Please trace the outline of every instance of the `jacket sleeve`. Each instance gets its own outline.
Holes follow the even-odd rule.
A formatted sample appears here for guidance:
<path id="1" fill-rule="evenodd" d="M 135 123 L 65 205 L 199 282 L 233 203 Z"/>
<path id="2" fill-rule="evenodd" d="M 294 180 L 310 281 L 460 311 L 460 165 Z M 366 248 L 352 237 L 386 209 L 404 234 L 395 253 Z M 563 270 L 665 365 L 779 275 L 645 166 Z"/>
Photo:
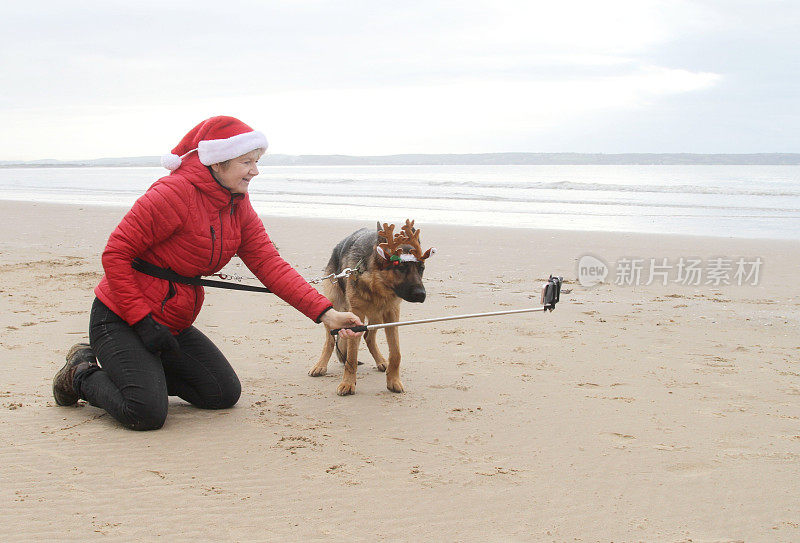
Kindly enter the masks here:
<path id="1" fill-rule="evenodd" d="M 241 203 L 243 208 L 242 239 L 238 254 L 245 264 L 268 289 L 312 320 L 318 322 L 323 313 L 332 307 L 330 301 L 315 289 L 288 263 L 281 257 L 268 236 L 261 220 L 247 200 Z"/>
<path id="2" fill-rule="evenodd" d="M 150 313 L 150 307 L 134 276 L 134 271 L 131 266 L 133 259 L 144 253 L 146 249 L 166 239 L 179 229 L 186 214 L 185 199 L 179 196 L 177 187 L 164 183 L 157 182 L 143 195 L 134 204 L 110 236 L 102 256 L 102 263 L 111 292 L 123 319 L 131 325 L 141 320 Z"/>

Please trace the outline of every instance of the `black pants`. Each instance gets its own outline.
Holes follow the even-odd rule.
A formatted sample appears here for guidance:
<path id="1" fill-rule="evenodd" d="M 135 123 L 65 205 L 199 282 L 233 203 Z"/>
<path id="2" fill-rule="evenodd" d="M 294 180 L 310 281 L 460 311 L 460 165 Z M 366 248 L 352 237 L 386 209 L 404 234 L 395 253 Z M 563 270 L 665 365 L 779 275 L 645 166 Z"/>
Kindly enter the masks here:
<path id="1" fill-rule="evenodd" d="M 125 426 L 135 430 L 152 430 L 162 427 L 167 416 L 168 396 L 177 396 L 200 408 L 219 409 L 231 407 L 238 401 L 241 391 L 239 379 L 225 357 L 207 337 L 194 327 L 188 328 L 176 336 L 181 352 L 179 357 L 162 359 L 145 348 L 136 332 L 122 319 L 96 298 L 90 315 L 90 345 L 103 369 L 92 368 L 75 376 L 74 384 L 81 397 L 93 405 L 104 409 Z"/>

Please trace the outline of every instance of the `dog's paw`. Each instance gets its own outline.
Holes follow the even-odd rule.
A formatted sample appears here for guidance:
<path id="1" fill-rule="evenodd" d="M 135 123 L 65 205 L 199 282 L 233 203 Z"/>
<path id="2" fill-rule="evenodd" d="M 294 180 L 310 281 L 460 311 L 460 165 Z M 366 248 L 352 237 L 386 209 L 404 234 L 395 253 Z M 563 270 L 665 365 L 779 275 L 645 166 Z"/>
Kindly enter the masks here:
<path id="1" fill-rule="evenodd" d="M 327 372 L 327 366 L 319 366 L 317 365 L 312 368 L 308 373 L 309 376 L 316 377 L 325 375 Z"/>
<path id="2" fill-rule="evenodd" d="M 387 364 L 385 362 L 383 363 L 376 363 L 376 367 L 378 371 L 383 372 L 385 372 L 387 368 Z"/>
<path id="3" fill-rule="evenodd" d="M 337 389 L 337 393 L 339 396 L 343 396 L 355 394 L 355 384 L 341 383 Z"/>
<path id="4" fill-rule="evenodd" d="M 399 378 L 395 378 L 393 379 L 387 379 L 387 389 L 393 392 L 398 393 L 403 393 L 404 389 L 403 385 Z"/>

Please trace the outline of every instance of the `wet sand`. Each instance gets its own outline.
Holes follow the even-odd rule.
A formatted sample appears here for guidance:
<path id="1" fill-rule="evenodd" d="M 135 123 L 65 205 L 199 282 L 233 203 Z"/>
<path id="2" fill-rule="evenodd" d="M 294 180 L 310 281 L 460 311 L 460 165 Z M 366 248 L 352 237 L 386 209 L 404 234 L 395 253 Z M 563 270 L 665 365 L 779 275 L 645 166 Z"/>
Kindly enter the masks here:
<path id="1" fill-rule="evenodd" d="M 88 311 L 101 273 L 100 252 L 125 209 L 0 202 L 0 296 L 3 300 L 0 327 L 4 374 L 0 388 L 0 540 L 81 540 L 101 535 L 110 540 L 215 540 L 370 541 L 800 541 L 800 372 L 798 338 L 800 291 L 795 280 L 800 242 L 488 228 L 463 228 L 421 225 L 423 245 L 439 248 L 426 269 L 427 302 L 403 305 L 403 318 L 415 319 L 536 306 L 538 285 L 550 272 L 563 276 L 572 290 L 553 313 L 472 319 L 401 328 L 403 394 L 390 393 L 362 343 L 357 393 L 347 398 L 335 395 L 343 367 L 332 360 L 326 377 L 307 376 L 322 346 L 323 330 L 273 296 L 209 289 L 197 326 L 218 343 L 240 376 L 244 391 L 237 407 L 221 411 L 201 411 L 174 397 L 164 429 L 143 433 L 126 430 L 97 407 L 55 407 L 50 382 L 70 345 L 87 338 Z M 763 259 L 758 285 L 652 284 L 616 285 L 614 276 L 591 288 L 577 284 L 577 261 L 588 253 L 614 264 L 625 258 L 658 259 Z M 334 244 L 364 223 L 263 217 L 268 231 L 284 257 L 308 278 L 318 277 Z"/>

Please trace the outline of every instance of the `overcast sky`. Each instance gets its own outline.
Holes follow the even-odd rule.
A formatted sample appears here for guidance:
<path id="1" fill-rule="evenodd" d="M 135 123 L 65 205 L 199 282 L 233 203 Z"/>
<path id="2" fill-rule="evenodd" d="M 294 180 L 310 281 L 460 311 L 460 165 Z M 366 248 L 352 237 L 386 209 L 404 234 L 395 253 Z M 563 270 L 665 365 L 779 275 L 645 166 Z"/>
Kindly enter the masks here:
<path id="1" fill-rule="evenodd" d="M 236 116 L 267 135 L 272 153 L 307 154 L 352 154 L 524 152 L 658 152 L 735 153 L 800 151 L 800 2 L 786 1 L 521 0 L 397 1 L 162 1 L 5 2 L 0 20 L 0 160 L 63 159 L 158 155 L 168 152 L 191 127 L 206 117 L 223 114 Z"/>

